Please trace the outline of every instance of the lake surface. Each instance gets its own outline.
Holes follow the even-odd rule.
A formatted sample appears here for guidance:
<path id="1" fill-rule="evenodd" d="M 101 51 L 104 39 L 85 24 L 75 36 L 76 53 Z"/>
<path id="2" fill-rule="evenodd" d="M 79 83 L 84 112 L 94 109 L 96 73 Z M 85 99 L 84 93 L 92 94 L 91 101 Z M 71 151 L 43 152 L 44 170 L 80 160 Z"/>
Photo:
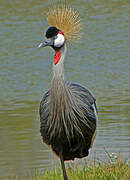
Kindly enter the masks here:
<path id="1" fill-rule="evenodd" d="M 0 0 L 0 179 L 4 179 L 6 176 L 17 175 L 19 178 L 33 172 L 35 168 L 43 170 L 47 167 L 54 167 L 57 163 L 57 159 L 45 144 L 43 146 L 39 130 L 39 104 L 43 95 L 50 87 L 53 58 L 53 52 L 50 48 L 38 49 L 37 47 L 44 38 L 44 33 L 48 26 L 47 22 L 44 16 L 44 11 L 49 3 L 43 0 L 21 0 Z M 129 16 L 128 12 L 130 5 L 127 0 L 106 0 L 102 1 L 86 0 L 68 1 L 71 6 L 78 10 L 83 22 L 83 37 L 79 42 L 68 48 L 68 53 L 65 62 L 65 69 L 68 80 L 74 82 L 81 84 L 91 90 L 97 100 L 99 117 L 96 138 L 88 159 L 93 161 L 96 151 L 96 159 L 103 161 L 108 158 L 104 148 L 110 153 L 120 153 L 123 159 L 129 161 L 130 159 L 130 53 L 128 35 L 130 38 L 129 23 Z"/>

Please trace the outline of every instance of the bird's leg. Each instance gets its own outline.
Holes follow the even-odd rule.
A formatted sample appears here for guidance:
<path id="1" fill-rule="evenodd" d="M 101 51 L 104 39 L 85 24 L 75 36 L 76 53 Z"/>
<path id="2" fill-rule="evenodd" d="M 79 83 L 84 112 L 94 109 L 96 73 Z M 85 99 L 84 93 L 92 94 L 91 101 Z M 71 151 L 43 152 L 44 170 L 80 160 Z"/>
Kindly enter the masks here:
<path id="1" fill-rule="evenodd" d="M 64 159 L 62 153 L 59 154 L 61 163 L 62 169 L 64 180 L 68 180 L 68 179 L 65 167 Z"/>

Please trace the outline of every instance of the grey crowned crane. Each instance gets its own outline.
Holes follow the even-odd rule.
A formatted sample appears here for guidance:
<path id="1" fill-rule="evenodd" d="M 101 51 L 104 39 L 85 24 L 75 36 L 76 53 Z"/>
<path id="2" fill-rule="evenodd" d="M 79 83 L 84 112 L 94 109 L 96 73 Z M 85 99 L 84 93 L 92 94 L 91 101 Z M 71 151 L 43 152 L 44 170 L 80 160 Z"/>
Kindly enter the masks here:
<path id="1" fill-rule="evenodd" d="M 66 5 L 52 5 L 46 12 L 46 18 L 50 26 L 46 32 L 46 41 L 40 44 L 39 48 L 49 46 L 53 49 L 55 53 L 54 57 L 52 81 L 50 90 L 44 95 L 40 104 L 40 124 L 41 122 L 40 130 L 42 138 L 44 143 L 51 146 L 54 153 L 60 158 L 63 174 L 64 180 L 68 180 L 66 171 L 64 161 L 70 160 L 74 160 L 76 158 L 82 158 L 88 156 L 89 152 L 96 134 L 96 126 L 97 114 L 96 101 L 92 94 L 86 88 L 74 83 L 67 82 L 65 77 L 64 68 L 64 63 L 65 57 L 67 50 L 67 43 L 73 42 L 78 39 L 79 39 L 80 35 L 81 26 L 82 26 L 79 16 L 77 12 Z"/>

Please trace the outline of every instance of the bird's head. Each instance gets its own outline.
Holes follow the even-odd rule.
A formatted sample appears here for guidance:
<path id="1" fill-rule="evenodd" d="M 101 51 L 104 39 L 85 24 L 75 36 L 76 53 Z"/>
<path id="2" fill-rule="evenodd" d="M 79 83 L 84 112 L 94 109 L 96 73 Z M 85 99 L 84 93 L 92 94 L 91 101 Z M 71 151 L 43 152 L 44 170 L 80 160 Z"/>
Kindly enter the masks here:
<path id="1" fill-rule="evenodd" d="M 42 43 L 40 43 L 39 48 L 43 47 L 50 46 L 56 51 L 60 49 L 64 46 L 65 42 L 65 40 L 64 33 L 55 27 L 52 26 L 48 28 L 46 32 L 46 35 L 45 35 L 47 39 Z"/>
<path id="2" fill-rule="evenodd" d="M 48 28 L 46 32 L 46 36 L 47 40 L 39 45 L 40 49 L 42 47 L 51 46 L 56 52 L 55 56 L 54 57 L 54 64 L 56 64 L 58 63 L 61 56 L 61 50 L 64 46 L 66 42 L 73 42 L 81 37 L 81 35 L 80 31 L 82 28 L 82 24 L 80 20 L 79 15 L 76 11 L 71 9 L 70 7 L 65 4 L 54 4 L 48 8 L 46 12 L 46 18 L 51 27 Z"/>
<path id="3" fill-rule="evenodd" d="M 42 43 L 40 43 L 39 48 L 49 46 L 51 46 L 55 51 L 56 52 L 54 58 L 54 64 L 56 65 L 59 61 L 61 57 L 61 48 L 64 46 L 65 42 L 65 38 L 63 32 L 58 29 L 55 27 L 51 26 L 51 28 L 50 26 L 46 32 L 46 37 L 47 39 Z"/>

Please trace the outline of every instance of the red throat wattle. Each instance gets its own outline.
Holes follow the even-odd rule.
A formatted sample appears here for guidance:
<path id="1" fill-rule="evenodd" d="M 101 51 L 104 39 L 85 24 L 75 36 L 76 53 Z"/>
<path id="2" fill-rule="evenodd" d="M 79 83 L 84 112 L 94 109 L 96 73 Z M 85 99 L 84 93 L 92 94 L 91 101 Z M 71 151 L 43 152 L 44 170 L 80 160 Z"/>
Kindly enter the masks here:
<path id="1" fill-rule="evenodd" d="M 54 56 L 54 64 L 56 65 L 59 61 L 61 57 L 61 51 L 59 49 Z"/>

